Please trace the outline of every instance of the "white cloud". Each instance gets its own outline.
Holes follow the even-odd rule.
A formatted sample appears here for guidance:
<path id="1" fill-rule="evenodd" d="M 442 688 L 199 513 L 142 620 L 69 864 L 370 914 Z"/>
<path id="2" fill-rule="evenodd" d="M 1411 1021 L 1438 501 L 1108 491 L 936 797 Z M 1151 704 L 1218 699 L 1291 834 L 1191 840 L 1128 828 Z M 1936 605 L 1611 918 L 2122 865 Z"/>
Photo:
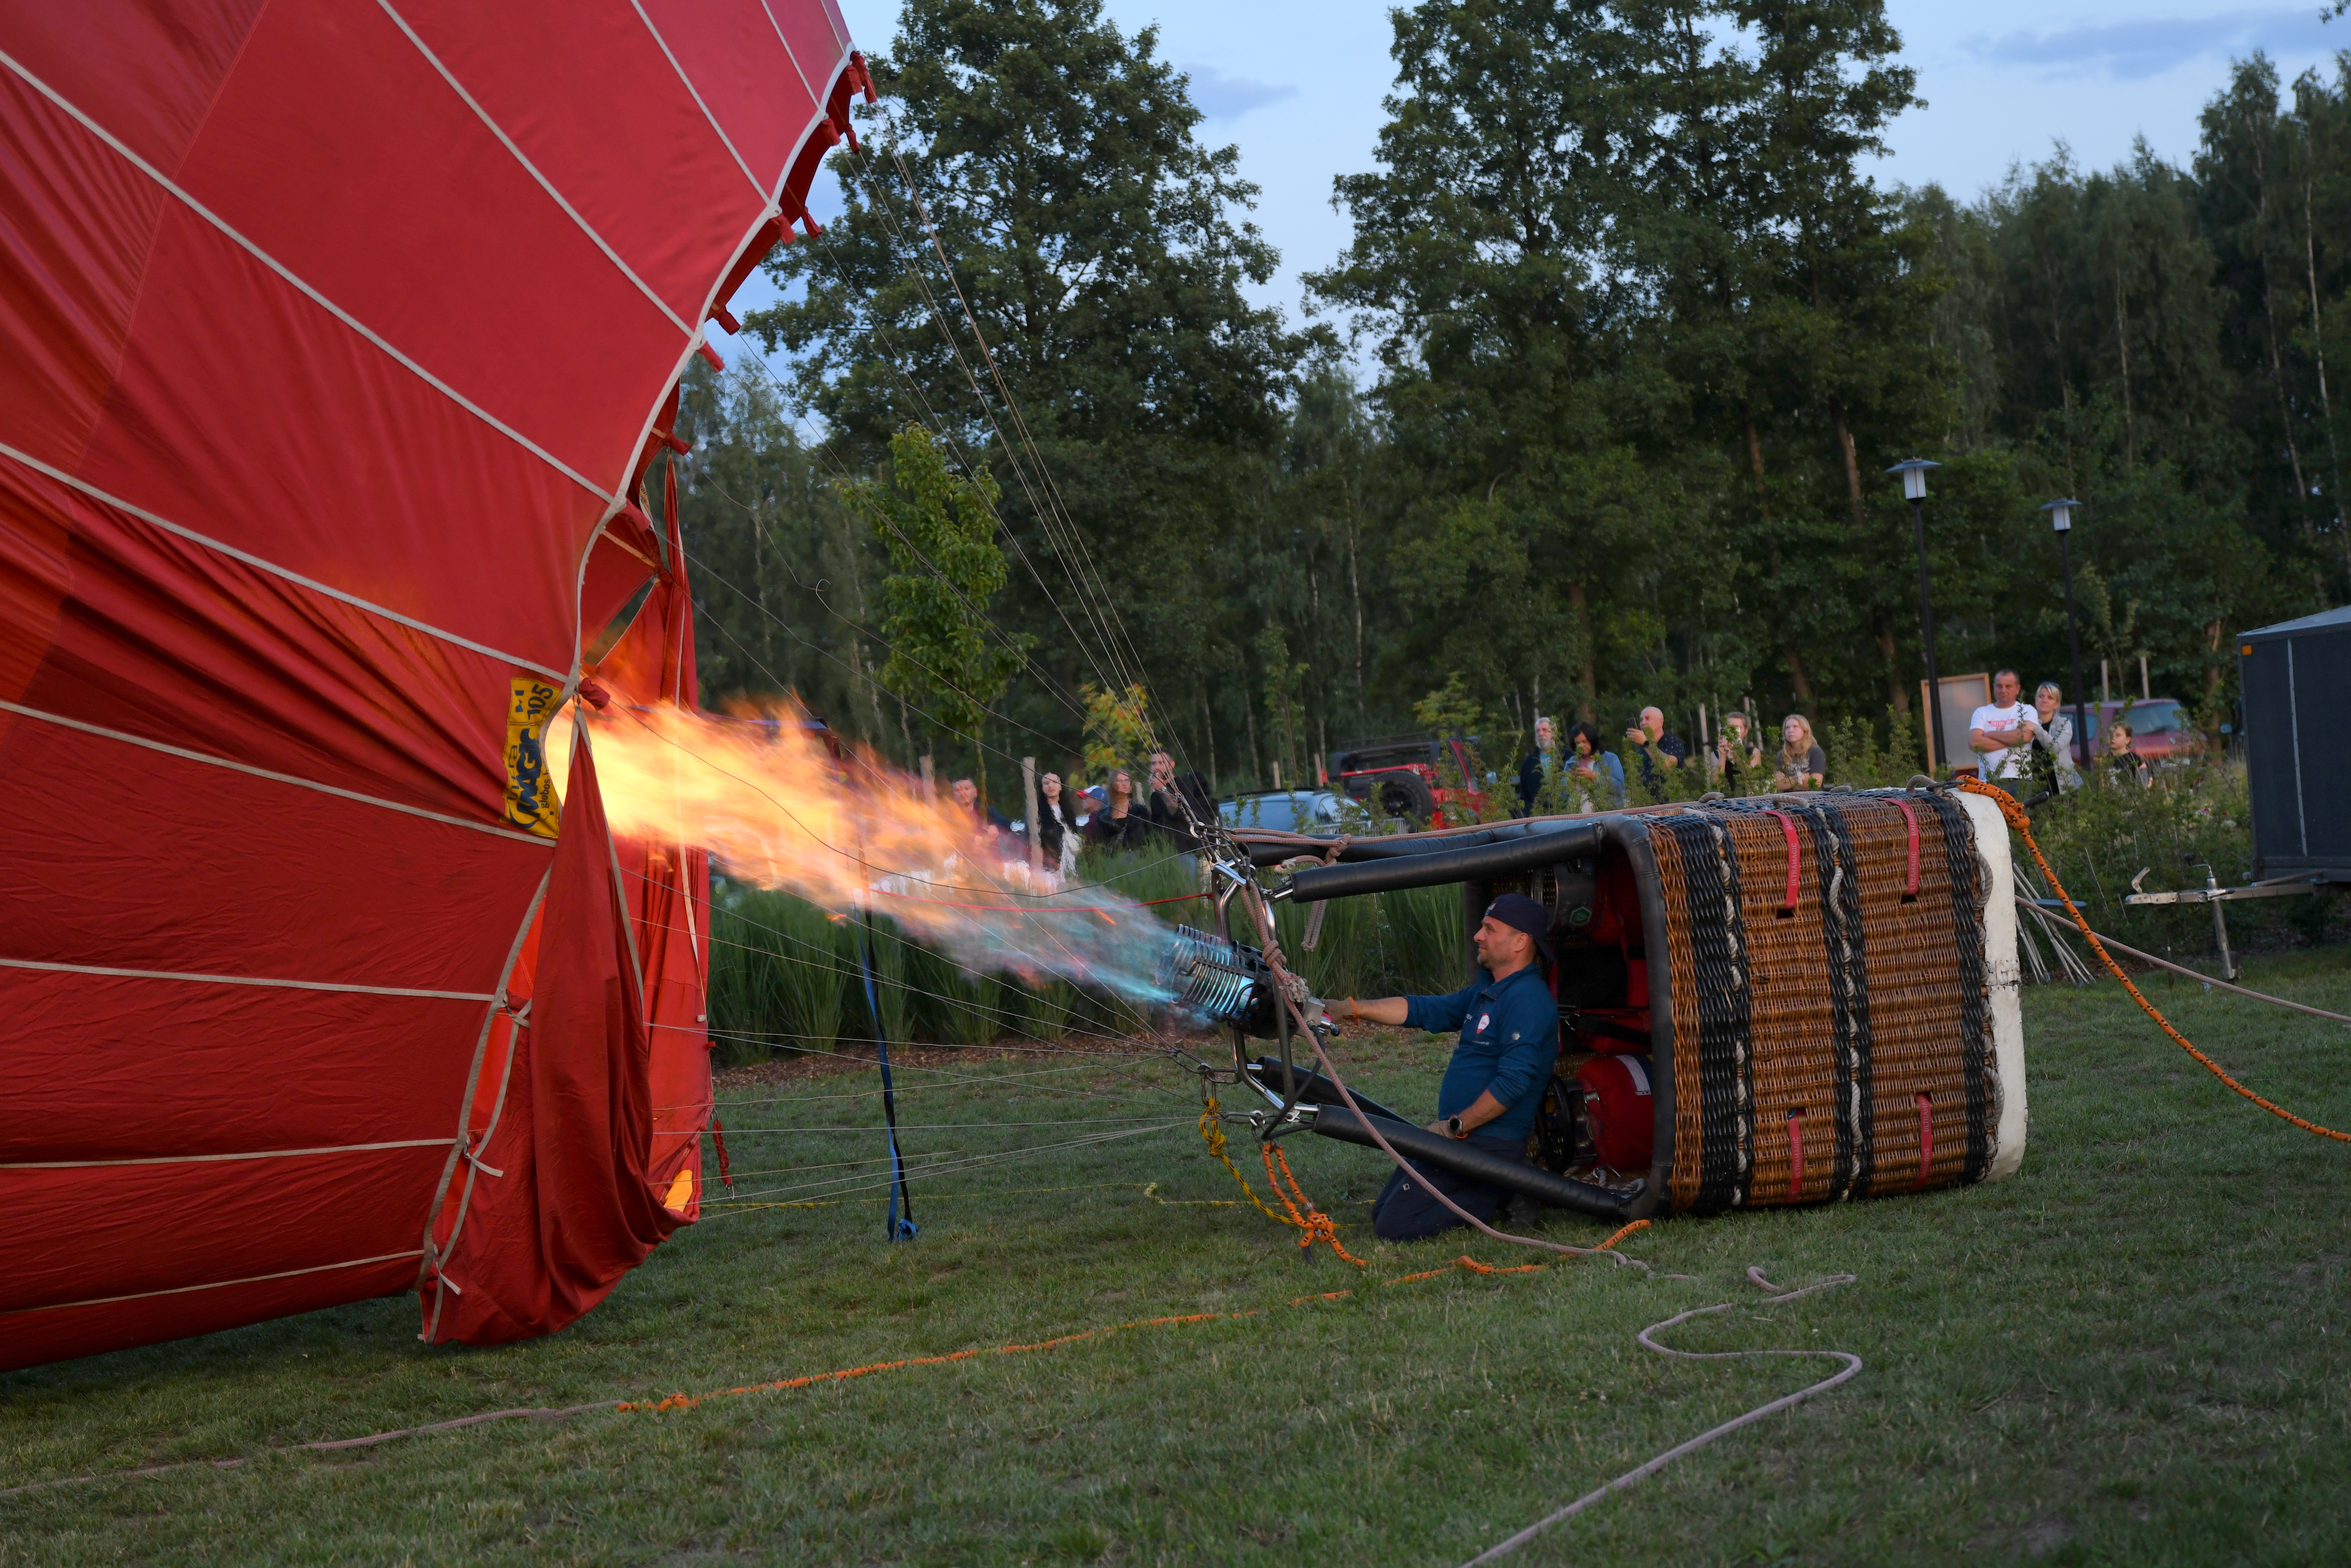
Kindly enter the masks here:
<path id="1" fill-rule="evenodd" d="M 2338 38 L 2326 33 L 2315 8 L 2285 11 L 2241 11 L 2204 16 L 2170 17 L 2082 26 L 2045 32 L 2014 32 L 1998 37 L 1978 36 L 1961 46 L 1979 59 L 1992 64 L 2042 68 L 2052 76 L 2096 74 L 2125 81 L 2144 80 L 2204 57 L 2246 54 L 2256 48 L 2297 55 L 2331 46 L 2351 47 L 2351 32 Z"/>
<path id="2" fill-rule="evenodd" d="M 1207 120 L 1234 119 L 1259 107 L 1299 96 L 1296 85 L 1265 83 L 1228 75 L 1207 65 L 1186 65 L 1181 68 L 1188 78 L 1190 99 Z"/>

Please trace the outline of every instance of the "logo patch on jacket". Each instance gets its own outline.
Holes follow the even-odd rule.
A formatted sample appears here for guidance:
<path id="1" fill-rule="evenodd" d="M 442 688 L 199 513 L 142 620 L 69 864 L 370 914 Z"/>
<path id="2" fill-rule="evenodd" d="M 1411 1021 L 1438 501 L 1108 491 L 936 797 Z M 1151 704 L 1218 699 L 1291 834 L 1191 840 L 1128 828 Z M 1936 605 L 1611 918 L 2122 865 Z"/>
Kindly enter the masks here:
<path id="1" fill-rule="evenodd" d="M 1478 1032 L 1483 1033 L 1489 1027 L 1490 1020 L 1490 1013 L 1484 1013 L 1479 1016 L 1477 1026 Z"/>

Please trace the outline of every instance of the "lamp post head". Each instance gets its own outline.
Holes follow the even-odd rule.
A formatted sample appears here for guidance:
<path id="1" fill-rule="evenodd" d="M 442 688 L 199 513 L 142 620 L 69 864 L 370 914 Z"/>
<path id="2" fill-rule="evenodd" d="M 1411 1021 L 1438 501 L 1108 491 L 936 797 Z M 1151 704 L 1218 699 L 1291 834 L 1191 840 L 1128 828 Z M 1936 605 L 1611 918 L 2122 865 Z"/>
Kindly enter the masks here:
<path id="1" fill-rule="evenodd" d="M 1939 463 L 1914 457 L 1902 463 L 1891 466 L 1885 472 L 1901 475 L 1905 499 L 1910 501 L 1923 500 L 1927 493 L 1926 481 L 1927 470 L 1940 466 Z"/>
<path id="2" fill-rule="evenodd" d="M 2062 533 L 2069 531 L 2071 525 L 2071 510 L 2083 503 L 2071 499 L 2058 499 L 2046 504 L 2040 509 L 2050 514 L 2053 530 Z"/>

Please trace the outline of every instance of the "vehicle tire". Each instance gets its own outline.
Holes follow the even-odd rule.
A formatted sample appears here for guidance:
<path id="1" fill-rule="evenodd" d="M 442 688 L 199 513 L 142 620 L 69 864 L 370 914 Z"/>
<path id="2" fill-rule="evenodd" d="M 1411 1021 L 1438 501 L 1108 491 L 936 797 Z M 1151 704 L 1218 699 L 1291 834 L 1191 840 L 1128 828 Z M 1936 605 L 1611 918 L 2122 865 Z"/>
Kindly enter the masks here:
<path id="1" fill-rule="evenodd" d="M 1400 770 L 1377 776 L 1374 799 L 1378 810 L 1384 815 L 1408 821 L 1416 830 L 1424 827 L 1435 810 L 1436 802 L 1432 789 L 1417 773 Z"/>

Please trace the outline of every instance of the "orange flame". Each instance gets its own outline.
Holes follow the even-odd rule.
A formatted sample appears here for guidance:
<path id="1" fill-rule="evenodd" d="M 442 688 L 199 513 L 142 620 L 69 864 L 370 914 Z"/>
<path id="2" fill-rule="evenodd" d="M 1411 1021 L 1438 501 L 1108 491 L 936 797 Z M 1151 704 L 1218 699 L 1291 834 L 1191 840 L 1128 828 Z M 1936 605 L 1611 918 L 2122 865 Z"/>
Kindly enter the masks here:
<path id="1" fill-rule="evenodd" d="M 1172 938 L 1152 912 L 1102 888 L 1065 888 L 1051 870 L 1030 872 L 1022 842 L 987 829 L 972 814 L 860 748 L 834 753 L 831 736 L 796 707 L 778 705 L 755 716 L 724 716 L 667 706 L 630 707 L 616 699 L 607 710 L 582 709 L 607 818 L 616 837 L 705 848 L 727 876 L 765 888 L 787 892 L 839 915 L 871 908 L 968 964 L 1013 972 L 1031 980 L 1057 977 L 1107 985 L 1137 1000 L 1167 995 L 1156 971 Z M 548 729 L 547 758 L 550 776 L 567 789 L 574 716 L 569 709 Z"/>

